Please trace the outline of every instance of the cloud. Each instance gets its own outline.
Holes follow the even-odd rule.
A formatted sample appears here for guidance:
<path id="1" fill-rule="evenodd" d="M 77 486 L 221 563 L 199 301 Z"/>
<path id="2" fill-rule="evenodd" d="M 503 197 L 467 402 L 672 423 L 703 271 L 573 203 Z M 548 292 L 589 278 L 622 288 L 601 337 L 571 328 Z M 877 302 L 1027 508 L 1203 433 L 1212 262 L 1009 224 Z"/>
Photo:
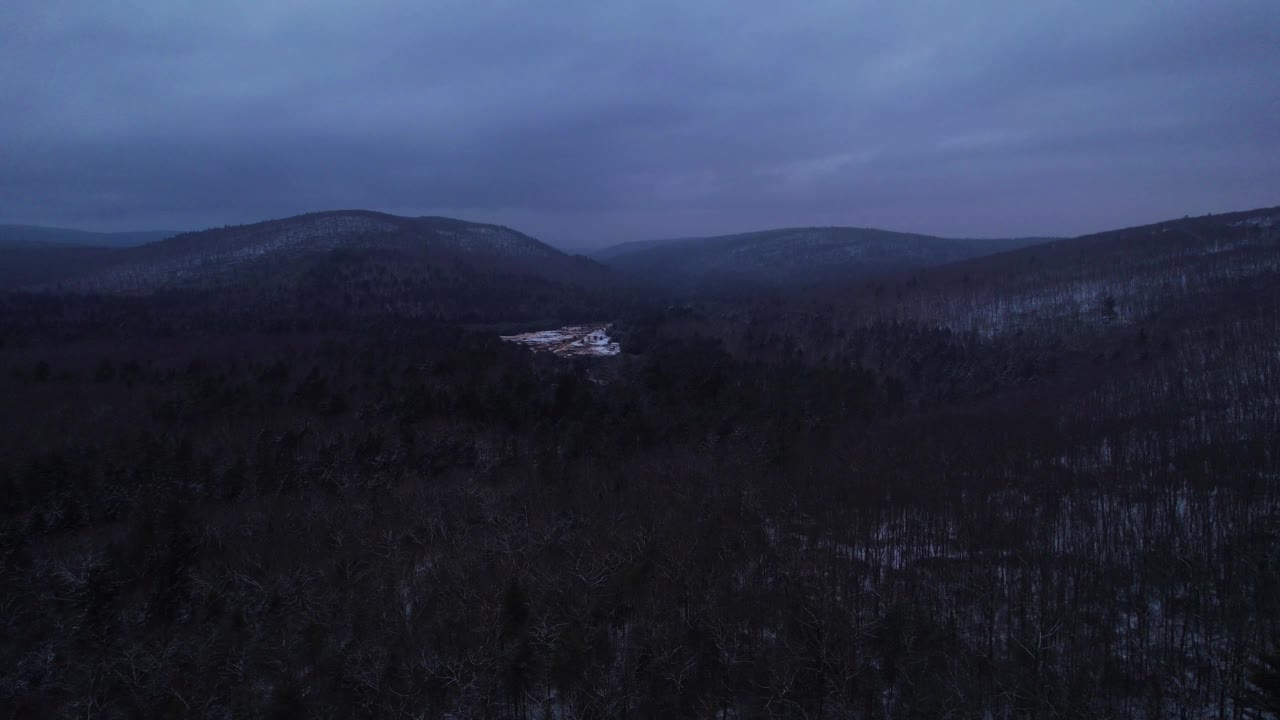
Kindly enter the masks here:
<path id="1" fill-rule="evenodd" d="M 1074 233 L 1171 216 L 1280 203 L 1280 88 L 1269 78 L 1280 56 L 1280 7 L 1272 1 L 1131 3 L 1073 2 L 816 2 L 783 6 L 766 2 L 536 3 L 472 1 L 179 3 L 137 0 L 108 3 L 20 0 L 0 6 L 0 219 L 97 227 L 204 226 L 340 206 L 454 215 L 513 224 L 553 241 L 581 244 L 791 224 L 841 223 L 960 235 Z"/>

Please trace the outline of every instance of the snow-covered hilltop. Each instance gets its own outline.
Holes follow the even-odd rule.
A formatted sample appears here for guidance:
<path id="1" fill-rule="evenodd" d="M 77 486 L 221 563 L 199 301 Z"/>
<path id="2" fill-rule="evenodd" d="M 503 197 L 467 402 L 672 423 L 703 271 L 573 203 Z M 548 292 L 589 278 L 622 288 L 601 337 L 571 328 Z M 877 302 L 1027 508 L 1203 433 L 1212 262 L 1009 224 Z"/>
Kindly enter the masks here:
<path id="1" fill-rule="evenodd" d="M 503 340 L 527 346 L 537 350 L 548 351 L 560 356 L 612 356 L 620 353 L 620 345 L 613 341 L 607 333 L 610 324 L 591 324 L 590 325 L 568 326 L 555 330 L 549 330 L 505 336 L 501 336 Z"/>

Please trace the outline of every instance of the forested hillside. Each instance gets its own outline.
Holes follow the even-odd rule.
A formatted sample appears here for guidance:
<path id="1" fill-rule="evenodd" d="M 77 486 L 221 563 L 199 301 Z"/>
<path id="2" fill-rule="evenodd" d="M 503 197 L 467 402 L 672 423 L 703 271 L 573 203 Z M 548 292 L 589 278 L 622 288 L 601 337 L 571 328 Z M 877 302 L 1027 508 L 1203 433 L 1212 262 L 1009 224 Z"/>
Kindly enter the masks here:
<path id="1" fill-rule="evenodd" d="M 713 237 L 627 243 L 598 250 L 592 256 L 634 281 L 682 293 L 712 294 L 727 291 L 782 289 L 806 287 L 934 266 L 1046 242 L 1048 238 L 956 239 L 864 228 L 834 227 L 814 227 L 771 230 Z"/>
<path id="2" fill-rule="evenodd" d="M 1240 718 L 1269 701 L 1252 673 L 1280 636 L 1280 210 L 1177 221 L 1038 246 L 965 262 L 808 290 L 689 301 L 502 267 L 415 265 L 389 250 L 337 249 L 293 268 L 289 283 L 207 283 L 125 293 L 43 288 L 0 294 L 0 578 L 0 704 L 10 717 L 979 718 Z M 501 331 L 607 321 L 621 355 L 565 358 L 502 342 Z"/>
<path id="3" fill-rule="evenodd" d="M 585 258 L 569 256 L 529 236 L 504 227 L 438 217 L 410 218 L 368 211 L 354 210 L 322 212 L 251 224 L 181 234 L 162 241 L 121 249 L 26 248 L 12 254 L 9 271 L 0 274 L 0 287 L 59 293 L 116 295 L 211 289 L 255 285 L 287 285 L 306 272 L 323 272 L 316 267 L 345 263 L 394 265 L 400 275 L 476 273 L 517 275 L 569 283 L 597 283 L 605 268 Z"/>

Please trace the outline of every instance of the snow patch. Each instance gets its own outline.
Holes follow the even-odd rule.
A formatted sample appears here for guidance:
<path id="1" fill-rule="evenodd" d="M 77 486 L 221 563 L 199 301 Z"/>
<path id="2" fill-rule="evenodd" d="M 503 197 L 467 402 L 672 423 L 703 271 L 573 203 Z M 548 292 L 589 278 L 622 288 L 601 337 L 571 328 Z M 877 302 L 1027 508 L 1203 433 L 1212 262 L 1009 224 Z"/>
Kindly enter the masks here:
<path id="1" fill-rule="evenodd" d="M 548 351 L 560 356 L 612 356 L 620 353 L 620 346 L 608 336 L 609 324 L 590 324 L 592 325 L 566 326 L 556 330 L 548 330 L 505 336 L 501 336 L 502 340 L 531 347 L 537 350 Z"/>

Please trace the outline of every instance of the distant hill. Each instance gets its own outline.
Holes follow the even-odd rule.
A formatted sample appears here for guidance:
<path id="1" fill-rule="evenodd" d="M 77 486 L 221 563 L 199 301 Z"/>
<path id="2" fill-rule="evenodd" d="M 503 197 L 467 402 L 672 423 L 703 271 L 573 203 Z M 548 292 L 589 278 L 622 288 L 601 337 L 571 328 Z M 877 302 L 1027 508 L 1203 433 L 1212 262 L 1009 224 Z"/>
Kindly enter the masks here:
<path id="1" fill-rule="evenodd" d="M 22 261 L 32 266 L 28 282 L 54 283 L 62 290 L 87 292 L 132 293 L 163 289 L 223 286 L 259 280 L 265 275 L 279 278 L 294 274 L 336 253 L 395 255 L 403 264 L 451 266 L 462 264 L 490 271 L 534 275 L 558 280 L 585 281 L 605 269 L 586 258 L 570 256 L 528 236 L 505 227 L 439 217 L 408 218 L 368 211 L 355 210 L 322 212 L 250 224 L 180 234 L 157 242 L 103 252 L 88 252 L 62 244 L 26 245 Z M 8 284 L 20 284 L 21 274 Z"/>
<path id="2" fill-rule="evenodd" d="M 1173 306 L 1204 312 L 1207 304 L 1255 298 L 1280 270 L 1280 206 L 1232 213 L 1185 218 L 1054 241 L 991 256 L 823 289 L 819 294 L 863 321 L 875 319 L 922 321 L 956 330 L 995 335 L 1048 327 L 1061 334 L 1149 322 Z"/>
<path id="3" fill-rule="evenodd" d="M 90 247 L 131 247 L 161 240 L 179 234 L 179 231 L 161 230 L 118 232 L 96 232 L 62 228 L 28 225 L 5 224 L 0 226 L 0 248 L 49 246 L 47 245 Z"/>
<path id="4" fill-rule="evenodd" d="M 391 328 L 407 323 L 455 323 L 459 324 L 573 322 L 595 320 L 613 272 L 591 259 L 566 254 L 510 228 L 439 217 L 404 217 L 359 210 L 325 212 L 190 233 L 136 247 L 110 249 L 48 245 L 10 248 L 0 264 L 0 289 L 18 289 L 45 295 L 163 296 L 176 307 L 165 314 L 188 322 L 223 323 L 248 327 L 283 326 L 299 322 L 329 326 L 375 323 Z"/>
<path id="5" fill-rule="evenodd" d="M 991 240 L 954 239 L 865 228 L 833 227 L 781 229 L 712 237 L 633 242 L 598 250 L 591 256 L 629 276 L 660 285 L 689 289 L 735 286 L 758 287 L 812 284 L 841 279 L 870 276 L 926 267 L 1045 242 L 1046 238 L 995 239 Z"/>

